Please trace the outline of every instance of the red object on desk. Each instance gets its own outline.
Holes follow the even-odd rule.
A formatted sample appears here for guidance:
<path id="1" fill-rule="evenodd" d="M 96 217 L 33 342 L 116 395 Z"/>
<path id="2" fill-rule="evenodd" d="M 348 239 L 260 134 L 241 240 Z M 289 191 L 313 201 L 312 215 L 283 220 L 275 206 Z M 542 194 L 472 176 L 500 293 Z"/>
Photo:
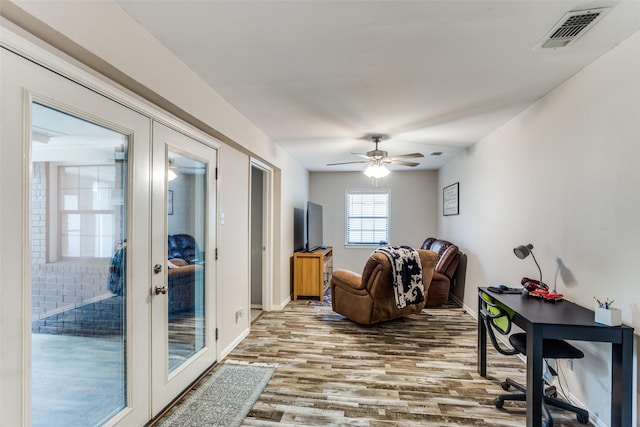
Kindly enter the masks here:
<path id="1" fill-rule="evenodd" d="M 563 298 L 563 294 L 561 294 L 550 291 L 543 289 L 537 289 L 533 291 L 528 292 L 530 296 L 546 299 L 544 300 L 555 301 L 562 300 Z"/>
<path id="2" fill-rule="evenodd" d="M 547 292 L 546 290 L 540 289 L 535 289 L 537 290 L 529 291 L 528 295 L 530 296 L 537 297 L 543 297 Z"/>
<path id="3" fill-rule="evenodd" d="M 544 299 L 553 301 L 562 300 L 563 298 L 563 294 L 551 292 L 548 292 L 547 294 L 543 296 Z"/>

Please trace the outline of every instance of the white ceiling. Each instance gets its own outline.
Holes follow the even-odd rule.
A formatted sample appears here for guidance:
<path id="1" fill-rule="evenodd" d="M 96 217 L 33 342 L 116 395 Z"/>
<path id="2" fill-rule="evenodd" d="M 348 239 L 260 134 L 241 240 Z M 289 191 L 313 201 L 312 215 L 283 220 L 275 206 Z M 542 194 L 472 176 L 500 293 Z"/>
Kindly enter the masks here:
<path id="1" fill-rule="evenodd" d="M 390 136 L 379 145 L 391 155 L 416 152 L 426 154 L 417 169 L 437 169 L 462 150 L 480 140 L 640 28 L 640 1 L 476 0 L 298 1 L 234 1 L 120 0 L 121 6 L 226 100 L 311 171 L 338 170 L 360 170 L 362 165 L 326 167 L 327 163 L 360 160 L 355 155 L 375 148 L 366 135 L 381 134 Z M 566 12 L 604 6 L 614 8 L 572 45 L 557 49 L 533 49 Z M 437 150 L 442 156 L 429 155 Z"/>

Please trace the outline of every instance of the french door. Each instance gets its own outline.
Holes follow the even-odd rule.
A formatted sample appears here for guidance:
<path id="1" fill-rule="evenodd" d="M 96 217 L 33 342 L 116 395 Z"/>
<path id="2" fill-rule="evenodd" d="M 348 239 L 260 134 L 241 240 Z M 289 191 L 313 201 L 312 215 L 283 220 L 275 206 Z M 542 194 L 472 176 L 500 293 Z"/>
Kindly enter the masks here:
<path id="1" fill-rule="evenodd" d="M 2 281 L 0 285 L 0 425 L 67 426 L 144 425 L 215 361 L 215 176 L 216 150 L 34 63 L 0 47 L 1 78 L 0 215 L 0 268 Z M 176 173 L 177 179 L 168 182 L 168 173 Z"/>
<path id="2" fill-rule="evenodd" d="M 0 182 L 2 193 L 2 258 L 8 257 L 9 262 L 2 265 L 0 334 L 4 345 L 2 355 L 0 425 L 98 425 L 109 422 L 125 425 L 143 425 L 149 417 L 149 351 L 146 342 L 150 326 L 147 301 L 149 277 L 148 268 L 131 262 L 136 259 L 148 259 L 150 250 L 150 157 L 151 148 L 150 119 L 6 50 L 0 51 L 2 67 L 2 135 Z"/>
<path id="3" fill-rule="evenodd" d="M 215 238 L 216 150 L 157 122 L 153 126 L 153 191 L 152 214 L 153 243 L 152 258 L 153 270 L 151 299 L 152 303 L 152 409 L 155 416 L 196 378 L 216 361 L 215 334 Z"/>

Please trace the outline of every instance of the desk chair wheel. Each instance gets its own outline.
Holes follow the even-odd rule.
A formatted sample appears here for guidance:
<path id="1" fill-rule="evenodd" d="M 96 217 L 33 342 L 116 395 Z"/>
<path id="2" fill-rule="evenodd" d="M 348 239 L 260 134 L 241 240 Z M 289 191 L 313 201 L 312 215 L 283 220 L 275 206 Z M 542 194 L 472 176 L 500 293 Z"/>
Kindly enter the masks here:
<path id="1" fill-rule="evenodd" d="M 546 388 L 544 391 L 544 396 L 547 397 L 558 398 L 558 395 L 557 390 L 555 386 L 553 386 Z"/>
<path id="2" fill-rule="evenodd" d="M 504 400 L 500 399 L 501 398 L 496 398 L 493 403 L 497 409 L 502 409 L 504 405 Z"/>
<path id="3" fill-rule="evenodd" d="M 508 391 L 510 389 L 510 385 L 507 381 L 503 381 L 501 384 L 502 389 L 506 391 Z"/>
<path id="4" fill-rule="evenodd" d="M 577 414 L 577 419 L 579 423 L 583 424 L 587 424 L 589 421 L 589 417 L 587 414 L 586 416 L 583 414 Z"/>

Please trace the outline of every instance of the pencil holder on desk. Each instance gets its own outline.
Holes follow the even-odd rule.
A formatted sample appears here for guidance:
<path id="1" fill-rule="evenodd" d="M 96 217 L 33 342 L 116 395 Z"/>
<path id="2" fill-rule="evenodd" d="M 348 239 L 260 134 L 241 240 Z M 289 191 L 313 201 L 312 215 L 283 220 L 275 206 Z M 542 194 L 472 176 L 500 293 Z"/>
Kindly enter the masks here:
<path id="1" fill-rule="evenodd" d="M 595 322 L 598 323 L 610 326 L 618 326 L 622 324 L 621 317 L 621 310 L 617 308 L 607 308 L 595 307 Z"/>

